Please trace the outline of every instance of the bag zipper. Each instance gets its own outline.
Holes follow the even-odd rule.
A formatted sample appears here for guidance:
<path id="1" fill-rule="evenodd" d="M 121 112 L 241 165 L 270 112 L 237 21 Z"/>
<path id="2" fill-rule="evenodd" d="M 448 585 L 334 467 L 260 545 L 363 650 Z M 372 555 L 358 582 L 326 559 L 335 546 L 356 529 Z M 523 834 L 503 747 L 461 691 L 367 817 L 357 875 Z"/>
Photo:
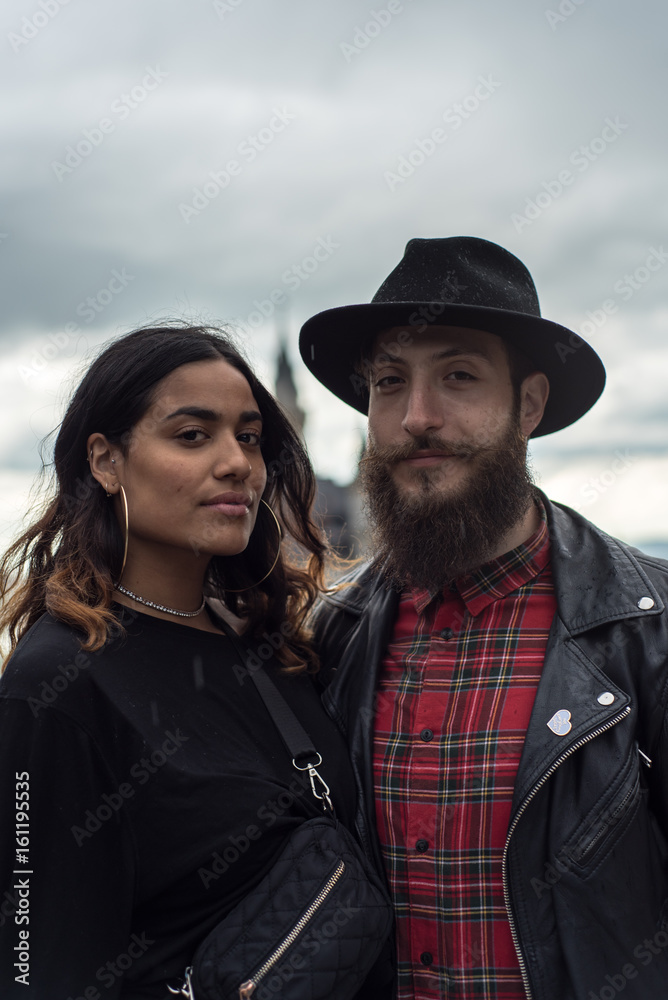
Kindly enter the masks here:
<path id="1" fill-rule="evenodd" d="M 316 913 L 342 876 L 345 870 L 345 863 L 341 860 L 321 890 L 289 933 L 269 957 L 251 977 L 239 986 L 239 1000 L 247 1000 L 252 996 L 260 982 L 271 968 L 276 964 Z"/>
<path id="2" fill-rule="evenodd" d="M 509 829 L 504 849 L 502 863 L 502 876 L 504 901 L 509 921 L 512 938 L 518 958 L 527 1000 L 533 1000 L 525 961 L 520 947 L 510 901 L 510 894 L 508 882 L 507 859 L 510 839 L 524 811 L 535 795 L 545 783 L 565 760 L 578 749 L 618 723 L 631 712 L 631 706 L 627 706 L 624 711 L 605 724 L 579 740 L 574 744 L 554 762 L 538 783 L 531 790 L 529 794 L 524 800 Z"/>

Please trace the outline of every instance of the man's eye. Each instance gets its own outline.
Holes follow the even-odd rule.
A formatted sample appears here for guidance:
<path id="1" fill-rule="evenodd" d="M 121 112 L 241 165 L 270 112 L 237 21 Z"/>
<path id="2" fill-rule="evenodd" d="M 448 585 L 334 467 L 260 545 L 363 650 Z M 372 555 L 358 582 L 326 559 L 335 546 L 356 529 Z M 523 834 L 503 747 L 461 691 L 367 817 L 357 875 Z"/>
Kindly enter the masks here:
<path id="1" fill-rule="evenodd" d="M 456 380 L 475 380 L 475 376 L 474 376 L 469 372 L 462 370 L 457 370 L 450 373 L 446 376 L 447 379 Z"/>
<path id="2" fill-rule="evenodd" d="M 388 375 L 377 378 L 373 382 L 374 386 L 379 387 L 389 386 L 391 385 L 400 384 L 403 380 L 400 376 L 396 375 Z"/>

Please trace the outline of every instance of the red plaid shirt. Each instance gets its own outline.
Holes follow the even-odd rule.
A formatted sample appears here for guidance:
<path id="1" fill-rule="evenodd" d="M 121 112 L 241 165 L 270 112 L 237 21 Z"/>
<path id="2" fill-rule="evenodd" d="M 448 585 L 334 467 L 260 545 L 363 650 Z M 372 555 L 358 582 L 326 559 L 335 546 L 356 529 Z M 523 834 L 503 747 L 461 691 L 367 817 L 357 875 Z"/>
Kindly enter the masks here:
<path id="1" fill-rule="evenodd" d="M 524 544 L 457 581 L 455 589 L 433 597 L 426 591 L 405 592 L 381 671 L 374 739 L 376 815 L 383 854 L 397 912 L 398 1000 L 524 1000 L 525 994 L 504 903 L 501 868 L 515 779 L 556 605 L 550 568 L 547 526 L 544 519 L 538 531 Z"/>

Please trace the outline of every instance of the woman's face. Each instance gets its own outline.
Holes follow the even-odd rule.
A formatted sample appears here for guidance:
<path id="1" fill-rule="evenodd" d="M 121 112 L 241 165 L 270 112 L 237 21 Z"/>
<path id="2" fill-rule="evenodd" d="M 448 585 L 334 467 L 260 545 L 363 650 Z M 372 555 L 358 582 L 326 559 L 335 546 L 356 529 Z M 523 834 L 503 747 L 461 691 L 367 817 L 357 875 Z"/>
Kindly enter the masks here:
<path id="1" fill-rule="evenodd" d="M 173 557 L 179 552 L 202 557 L 234 555 L 246 549 L 256 519 L 259 502 L 267 481 L 260 443 L 263 419 L 245 376 L 222 358 L 184 364 L 158 383 L 149 409 L 132 430 L 125 457 L 111 448 L 115 459 L 114 470 L 127 495 L 129 522 L 128 565 L 147 559 L 157 566 L 166 553 Z"/>

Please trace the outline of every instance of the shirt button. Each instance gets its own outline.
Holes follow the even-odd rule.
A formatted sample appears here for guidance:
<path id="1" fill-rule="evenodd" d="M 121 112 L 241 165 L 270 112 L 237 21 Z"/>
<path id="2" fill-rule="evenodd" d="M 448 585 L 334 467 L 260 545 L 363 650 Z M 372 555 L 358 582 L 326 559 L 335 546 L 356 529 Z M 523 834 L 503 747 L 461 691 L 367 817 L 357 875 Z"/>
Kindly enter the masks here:
<path id="1" fill-rule="evenodd" d="M 425 951 L 420 956 L 420 961 L 423 965 L 428 966 L 433 963 L 433 957 L 432 953 Z"/>
<path id="2" fill-rule="evenodd" d="M 417 851 L 423 853 L 427 851 L 429 847 L 428 841 L 424 839 L 420 839 L 416 842 L 415 847 Z"/>
<path id="3" fill-rule="evenodd" d="M 426 728 L 421 731 L 420 736 L 423 741 L 428 742 L 432 740 L 434 735 L 433 731 L 427 728 Z"/>
<path id="4" fill-rule="evenodd" d="M 444 640 L 449 640 L 453 637 L 454 633 L 452 629 L 448 627 L 441 630 L 440 635 Z"/>

